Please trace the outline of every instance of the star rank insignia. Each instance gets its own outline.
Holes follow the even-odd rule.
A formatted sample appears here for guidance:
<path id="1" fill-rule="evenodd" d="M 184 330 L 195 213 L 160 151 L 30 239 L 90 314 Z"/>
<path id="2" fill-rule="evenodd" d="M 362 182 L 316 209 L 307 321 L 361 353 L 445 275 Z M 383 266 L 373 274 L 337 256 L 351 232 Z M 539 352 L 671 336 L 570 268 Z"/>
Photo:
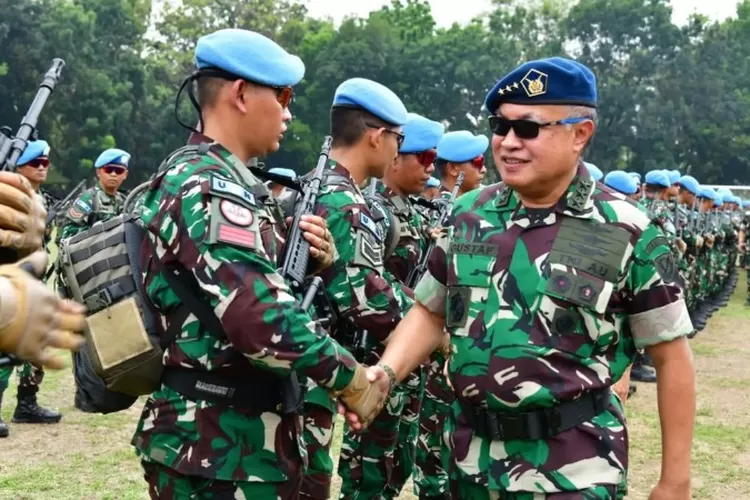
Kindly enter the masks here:
<path id="1" fill-rule="evenodd" d="M 528 97 L 534 97 L 545 94 L 547 90 L 548 79 L 548 75 L 532 68 L 522 79 L 521 83 Z"/>

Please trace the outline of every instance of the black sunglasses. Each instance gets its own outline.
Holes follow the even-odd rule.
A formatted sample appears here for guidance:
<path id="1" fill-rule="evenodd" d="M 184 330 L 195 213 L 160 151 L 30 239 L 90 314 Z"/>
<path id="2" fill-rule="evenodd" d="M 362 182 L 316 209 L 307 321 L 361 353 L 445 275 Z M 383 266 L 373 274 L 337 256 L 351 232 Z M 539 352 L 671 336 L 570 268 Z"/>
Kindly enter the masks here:
<path id="1" fill-rule="evenodd" d="M 498 116 L 489 116 L 489 125 L 493 134 L 500 136 L 506 136 L 512 128 L 516 136 L 522 139 L 533 139 L 538 137 L 541 128 L 557 125 L 580 123 L 591 119 L 586 117 L 577 117 L 542 123 L 524 119 L 516 120 L 510 120 L 506 118 Z"/>
<path id="2" fill-rule="evenodd" d="M 370 128 L 377 129 L 382 129 L 386 132 L 388 132 L 395 135 L 397 139 L 398 146 L 399 150 L 405 140 L 405 135 L 401 132 L 393 130 L 377 125 L 365 122 L 365 125 Z"/>

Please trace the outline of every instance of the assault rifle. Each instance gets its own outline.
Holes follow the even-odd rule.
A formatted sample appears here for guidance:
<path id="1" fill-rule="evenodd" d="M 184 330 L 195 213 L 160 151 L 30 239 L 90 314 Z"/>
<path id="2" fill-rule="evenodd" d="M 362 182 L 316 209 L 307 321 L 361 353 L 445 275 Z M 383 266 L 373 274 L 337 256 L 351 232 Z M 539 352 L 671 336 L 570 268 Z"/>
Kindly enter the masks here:
<path id="1" fill-rule="evenodd" d="M 0 132 L 0 171 L 15 171 L 18 160 L 27 146 L 29 139 L 35 136 L 38 119 L 49 97 L 58 83 L 60 75 L 65 63 L 62 59 L 55 58 L 45 75 L 36 95 L 22 120 L 18 131 L 13 135 L 10 127 L 3 127 Z M 0 368 L 8 366 L 20 365 L 22 362 L 13 356 L 0 353 Z M 5 249 L 0 249 L 1 258 L 4 262 L 15 259 L 6 258 Z M 32 272 L 31 266 L 23 266 L 27 272 Z"/>
<path id="2" fill-rule="evenodd" d="M 450 197 L 446 202 L 442 203 L 438 206 L 438 214 L 430 228 L 430 232 L 434 229 L 445 225 L 451 212 L 459 190 L 463 182 L 464 173 L 460 172 Z M 420 278 L 424 275 L 427 270 L 427 265 L 430 256 L 436 245 L 436 240 L 432 237 L 426 250 L 420 257 L 418 264 L 410 270 L 404 285 L 410 288 L 414 288 L 418 282 Z"/>
<path id="3" fill-rule="evenodd" d="M 49 210 L 47 215 L 46 224 L 47 227 L 55 218 L 60 210 L 67 205 L 69 201 L 76 197 L 81 192 L 86 188 L 86 179 L 83 179 L 62 199 L 56 202 Z"/>
<path id="4" fill-rule="evenodd" d="M 302 192 L 302 201 L 295 212 L 286 245 L 286 249 L 280 273 L 287 280 L 291 283 L 293 291 L 301 294 L 305 287 L 309 258 L 310 244 L 304 237 L 300 224 L 303 216 L 313 214 L 322 183 L 323 176 L 328 160 L 332 142 L 332 138 L 327 135 L 321 150 L 316 168 L 306 182 Z M 310 282 L 299 308 L 306 311 L 315 302 L 317 306 L 317 312 L 320 318 L 319 323 L 323 326 L 331 323 L 334 311 L 323 289 L 321 277 L 316 277 Z"/>

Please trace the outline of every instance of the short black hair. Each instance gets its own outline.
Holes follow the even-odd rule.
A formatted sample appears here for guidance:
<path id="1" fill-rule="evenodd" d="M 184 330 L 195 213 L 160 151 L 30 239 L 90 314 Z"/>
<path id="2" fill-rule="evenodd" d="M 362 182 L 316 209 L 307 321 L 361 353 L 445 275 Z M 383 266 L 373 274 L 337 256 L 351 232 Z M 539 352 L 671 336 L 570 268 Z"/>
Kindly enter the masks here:
<path id="1" fill-rule="evenodd" d="M 381 119 L 361 108 L 341 106 L 336 106 L 331 109 L 330 131 L 333 140 L 332 147 L 348 147 L 353 146 L 359 142 L 364 135 L 369 123 L 370 127 L 381 127 L 390 129 L 396 126 Z"/>
<path id="2" fill-rule="evenodd" d="M 212 107 L 216 102 L 219 92 L 224 84 L 226 84 L 228 80 L 223 78 L 202 75 L 197 80 L 197 87 L 198 101 L 201 107 L 201 108 Z"/>
<path id="3" fill-rule="evenodd" d="M 440 158 L 436 158 L 433 163 L 436 172 L 441 180 L 443 179 L 446 173 L 446 169 L 448 161 Z"/>
<path id="4" fill-rule="evenodd" d="M 646 183 L 646 192 L 650 193 L 661 192 L 667 190 L 668 188 L 660 185 L 650 184 Z"/>

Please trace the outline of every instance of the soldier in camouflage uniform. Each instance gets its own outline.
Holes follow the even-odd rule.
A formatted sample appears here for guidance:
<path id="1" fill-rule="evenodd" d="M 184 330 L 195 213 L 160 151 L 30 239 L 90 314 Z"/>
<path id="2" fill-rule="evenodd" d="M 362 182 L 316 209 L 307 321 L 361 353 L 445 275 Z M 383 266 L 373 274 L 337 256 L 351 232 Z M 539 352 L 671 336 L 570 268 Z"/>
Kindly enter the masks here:
<path id="1" fill-rule="evenodd" d="M 415 286 L 407 280 L 416 269 L 429 243 L 428 227 L 408 196 L 421 194 L 434 169 L 433 163 L 437 154 L 436 149 L 444 129 L 443 125 L 410 112 L 403 128 L 405 138 L 395 162 L 387 170 L 382 184 L 376 187 L 377 194 L 367 199 L 374 211 L 382 214 L 381 228 L 386 240 L 384 252 L 384 268 L 405 287 Z M 379 447 L 361 451 L 368 460 L 383 461 L 389 466 L 392 455 L 392 466 L 383 479 L 381 498 L 392 499 L 398 497 L 404 485 L 414 471 L 415 449 L 419 428 L 420 409 L 424 395 L 425 367 L 420 366 L 393 390 L 389 403 L 370 427 L 391 431 L 387 436 L 384 432 L 380 436 Z M 383 351 L 383 346 L 376 346 L 374 356 L 379 357 Z M 380 452 L 382 456 L 377 456 L 372 452 Z"/>
<path id="2" fill-rule="evenodd" d="M 746 279 L 747 295 L 745 305 L 750 307 L 750 248 L 750 238 L 748 235 L 750 232 L 750 200 L 740 200 L 742 222 L 740 226 L 739 239 L 739 243 L 741 255 L 741 267 L 746 270 Z"/>
<path id="3" fill-rule="evenodd" d="M 66 213 L 63 225 L 58 236 L 58 241 L 71 237 L 89 228 L 96 222 L 103 221 L 120 214 L 125 197 L 118 190 L 127 177 L 130 154 L 118 149 L 108 149 L 101 153 L 95 162 L 97 181 L 96 185 L 80 194 L 72 204 Z"/>
<path id="4" fill-rule="evenodd" d="M 172 154 L 161 166 L 145 196 L 141 218 L 148 232 L 140 255 L 147 295 L 159 312 L 167 331 L 179 330 L 176 341 L 167 346 L 164 356 L 165 370 L 161 387 L 147 400 L 132 442 L 142 462 L 151 498 L 210 498 L 297 499 L 307 458 L 302 436 L 301 395 L 296 375 L 309 377 L 369 420 L 380 410 L 389 389 L 388 381 L 373 385 L 367 381 L 379 369 L 365 370 L 350 353 L 328 336 L 298 304 L 289 286 L 277 272 L 287 231 L 279 207 L 267 189 L 246 167 L 248 159 L 275 152 L 290 116 L 288 109 L 293 86 L 303 78 L 304 63 L 261 34 L 229 28 L 198 39 L 195 57 L 198 69 L 185 83 L 197 82 L 202 130 L 191 135 L 188 146 Z M 311 256 L 318 271 L 332 264 L 335 251 L 324 221 L 308 215 L 299 224 L 311 245 Z M 215 315 L 217 322 L 196 319 L 171 290 L 168 272 Z M 222 144 L 234 144 L 232 152 Z"/>
<path id="5" fill-rule="evenodd" d="M 408 118 L 404 105 L 392 91 L 373 81 L 357 78 L 343 82 L 335 92 L 331 114 L 331 134 L 333 138 L 329 167 L 325 172 L 323 185 L 314 213 L 326 220 L 334 239 L 339 256 L 337 263 L 319 274 L 325 284 L 326 294 L 338 319 L 332 327 L 333 336 L 364 355 L 368 364 L 375 364 L 377 360 L 373 348 L 384 341 L 413 302 L 394 278 L 383 268 L 383 235 L 360 189 L 369 177 L 381 178 L 396 156 L 404 137 L 400 129 Z M 393 450 L 386 450 L 392 432 L 398 434 L 398 427 L 385 429 L 377 422 L 363 435 L 346 428 L 337 472 L 342 478 L 341 495 L 345 498 L 373 498 L 382 492 L 388 481 L 393 459 Z M 305 478 L 302 490 L 304 498 L 328 498 L 333 466 L 328 455 L 333 426 L 335 407 L 313 388 L 309 391 L 305 406 L 306 442 L 318 455 L 311 458 L 311 467 Z M 379 457 L 377 461 L 368 460 L 369 456 Z"/>
<path id="6" fill-rule="evenodd" d="M 37 402 L 37 394 L 44 375 L 43 369 L 28 362 L 25 362 L 17 368 L 18 381 L 17 404 L 12 419 L 12 423 L 58 423 L 62 416 L 59 412 L 40 407 Z M 28 142 L 29 143 L 17 162 L 17 172 L 28 180 L 39 199 L 47 208 L 45 199 L 39 193 L 41 185 L 46 179 L 50 162 L 48 157 L 50 148 L 47 142 L 42 140 Z M 8 386 L 13 367 L 0 368 L 0 405 L 2 401 L 2 396 Z M 0 416 L 0 437 L 8 437 L 9 429 Z M 45 248 L 49 237 L 49 228 L 46 229 L 43 243 Z"/>
<path id="7" fill-rule="evenodd" d="M 430 177 L 427 182 L 424 190 L 422 194 L 422 197 L 428 200 L 434 199 L 439 193 L 439 189 L 441 184 L 439 180 L 434 177 Z"/>
<path id="8" fill-rule="evenodd" d="M 663 431 L 661 478 L 649 497 L 653 500 L 690 499 L 690 458 L 695 406 L 694 372 L 687 337 L 692 329 L 676 273 L 674 259 L 661 228 L 621 194 L 594 182 L 579 160 L 596 127 L 596 92 L 593 73 L 578 63 L 560 57 L 526 63 L 499 81 L 487 96 L 494 157 L 503 182 L 464 195 L 457 202 L 448 232 L 431 257 L 429 271 L 414 291 L 417 302 L 393 334 L 382 360 L 401 379 L 441 342 L 444 326 L 451 335 L 450 381 L 457 394 L 447 434 L 451 444 L 451 485 L 455 499 L 611 499 L 625 496 L 628 465 L 628 434 L 622 408 L 609 389 L 632 361 L 635 350 L 644 347 L 653 358 L 658 373 L 660 418 Z"/>
<path id="9" fill-rule="evenodd" d="M 444 463 L 449 452 L 442 439 L 442 435 L 445 423 L 454 395 L 444 376 L 444 367 L 447 360 L 445 350 L 439 349 L 430 355 L 425 394 L 422 411 L 420 415 L 420 432 L 417 444 L 414 483 L 415 493 L 422 499 L 437 499 L 449 497 L 448 475 Z M 454 189 L 458 172 L 464 172 L 464 177 L 456 197 L 479 187 L 486 172 L 484 164 L 484 154 L 489 144 L 487 137 L 483 135 L 475 135 L 468 131 L 453 131 L 445 134 L 438 145 L 437 151 L 438 157 L 436 161 L 441 179 L 440 197 L 444 200 L 449 200 Z"/>
<path id="10" fill-rule="evenodd" d="M 271 168 L 268 172 L 271 174 L 275 174 L 290 180 L 290 181 L 294 181 L 297 179 L 297 175 L 295 171 L 291 169 L 283 168 Z M 278 198 L 283 195 L 287 188 L 282 184 L 277 183 L 270 180 L 266 182 L 266 185 L 272 193 L 274 197 Z"/>

